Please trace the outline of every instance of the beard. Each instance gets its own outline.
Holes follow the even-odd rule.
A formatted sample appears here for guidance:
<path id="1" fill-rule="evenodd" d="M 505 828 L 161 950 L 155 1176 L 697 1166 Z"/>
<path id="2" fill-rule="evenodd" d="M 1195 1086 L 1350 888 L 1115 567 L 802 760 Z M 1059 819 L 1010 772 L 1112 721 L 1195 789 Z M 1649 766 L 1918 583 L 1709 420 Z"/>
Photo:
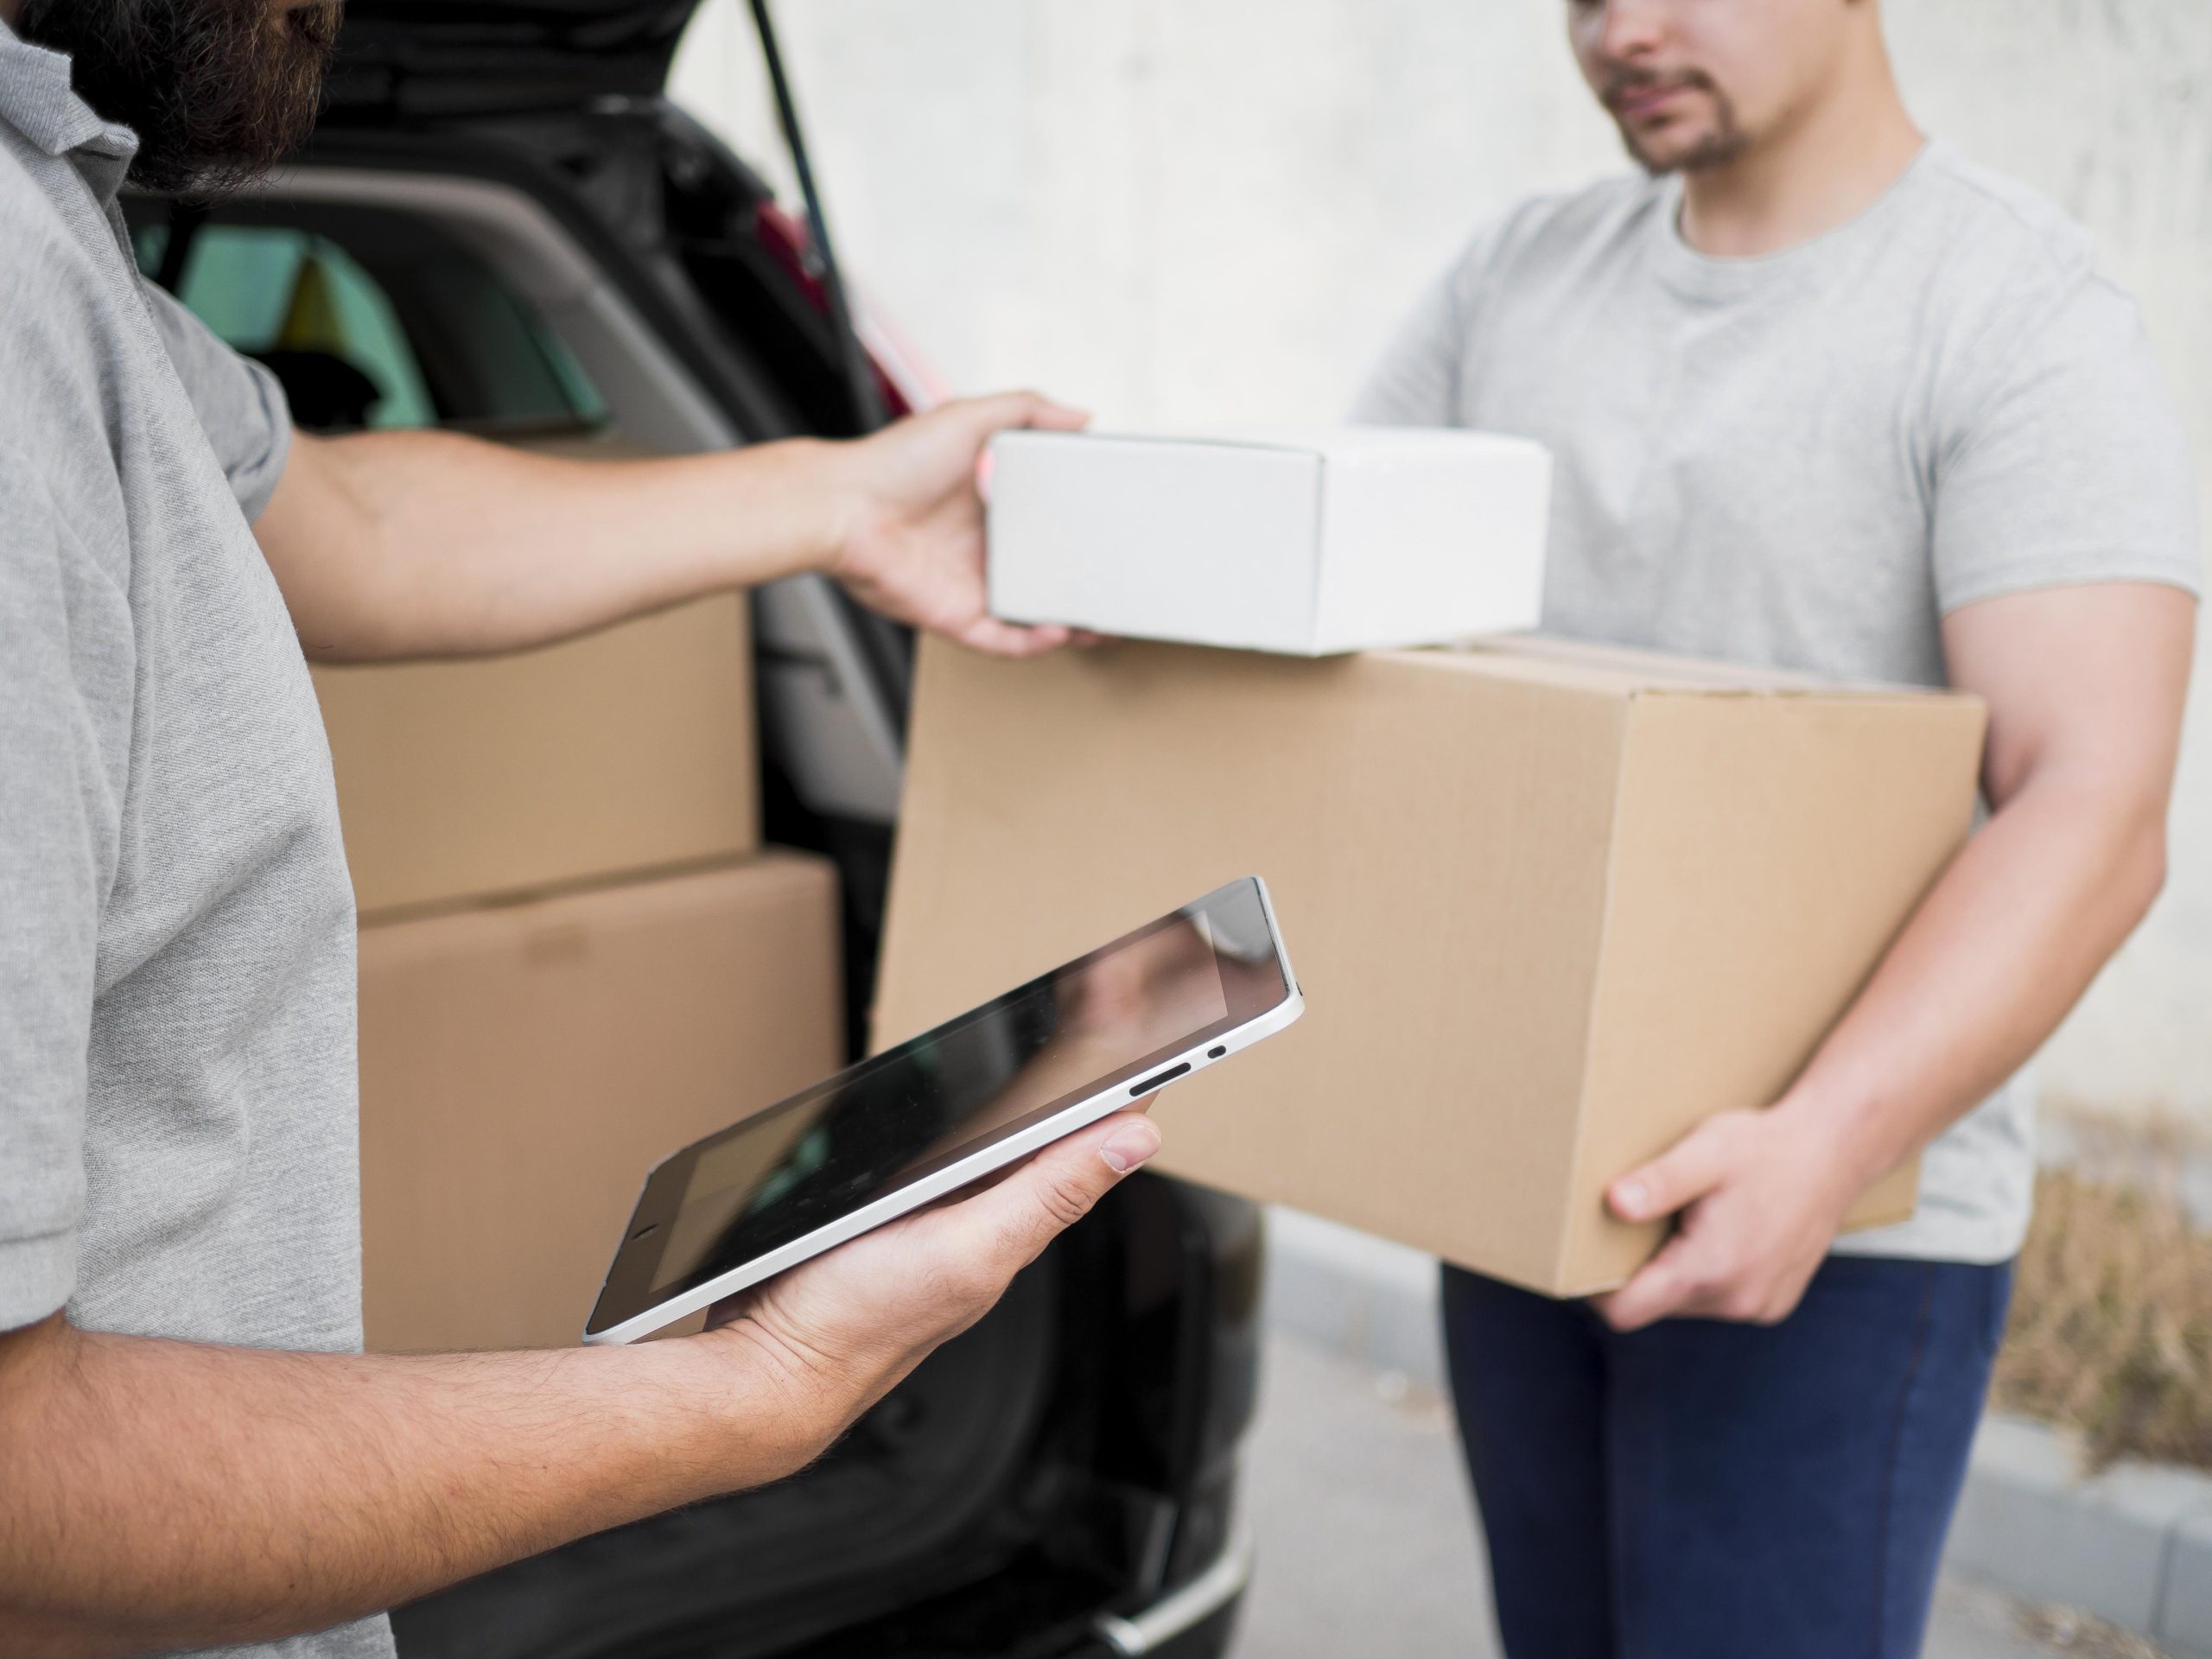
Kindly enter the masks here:
<path id="1" fill-rule="evenodd" d="M 1600 96 L 1602 103 L 1615 120 L 1621 139 L 1630 157 L 1650 174 L 1689 173 L 1726 166 L 1739 159 L 1750 149 L 1751 140 L 1740 126 L 1732 104 L 1707 75 L 1691 68 L 1664 77 L 1620 71 L 1608 77 Z M 1687 143 L 1675 146 L 1636 131 L 1619 107 L 1623 99 L 1664 86 L 1693 88 L 1707 95 L 1713 109 L 1713 121 Z"/>
<path id="2" fill-rule="evenodd" d="M 287 10 L 276 0 L 25 0 L 16 31 L 27 41 L 71 55 L 74 90 L 105 119 L 131 126 L 140 141 L 128 178 L 145 190 L 219 197 L 252 181 L 306 137 L 320 109 L 322 84 L 342 16 L 342 0 L 327 0 Z"/>

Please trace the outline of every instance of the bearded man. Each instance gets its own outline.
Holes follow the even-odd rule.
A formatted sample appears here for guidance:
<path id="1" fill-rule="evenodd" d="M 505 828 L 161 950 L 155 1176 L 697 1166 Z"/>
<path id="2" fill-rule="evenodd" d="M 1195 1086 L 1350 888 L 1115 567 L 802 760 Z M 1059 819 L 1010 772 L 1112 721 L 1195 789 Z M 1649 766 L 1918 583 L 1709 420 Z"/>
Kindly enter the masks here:
<path id="1" fill-rule="evenodd" d="M 251 1645 L 299 1659 L 390 1656 L 385 1607 L 592 1530 L 779 1478 L 805 1465 L 936 1344 L 981 1316 L 1019 1268 L 1158 1144 L 1147 1120 L 1124 1113 L 1059 1144 L 987 1192 L 876 1232 L 772 1283 L 702 1334 L 632 1348 L 400 1358 L 361 1356 L 352 902 L 325 741 L 301 646 L 347 659 L 493 652 L 555 639 L 702 593 L 822 569 L 887 613 L 1003 652 L 1050 648 L 1058 633 L 1007 628 L 984 615 L 976 462 L 993 430 L 1074 417 L 1027 394 L 955 404 L 852 445 L 792 442 L 685 460 L 592 466 L 522 456 L 449 434 L 376 434 L 325 442 L 293 433 L 275 380 L 229 351 L 135 270 L 115 196 L 123 181 L 208 194 L 249 179 L 307 131 L 339 19 L 336 6 L 276 0 L 0 0 L 0 1650 L 14 1659 Z"/>

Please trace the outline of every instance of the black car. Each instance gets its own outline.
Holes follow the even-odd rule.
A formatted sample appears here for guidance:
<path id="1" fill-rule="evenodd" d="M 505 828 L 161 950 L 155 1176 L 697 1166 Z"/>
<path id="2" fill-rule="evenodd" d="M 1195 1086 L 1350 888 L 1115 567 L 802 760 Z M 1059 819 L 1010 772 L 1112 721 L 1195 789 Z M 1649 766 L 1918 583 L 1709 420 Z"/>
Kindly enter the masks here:
<path id="1" fill-rule="evenodd" d="M 697 451 L 802 434 L 849 435 L 905 410 L 912 393 L 855 334 L 823 239 L 778 206 L 757 174 L 662 96 L 672 50 L 696 0 L 351 0 L 327 112 L 309 147 L 261 188 L 213 207 L 141 196 L 127 205 L 143 265 L 283 379 L 302 427 L 440 425 L 577 448 Z M 1027 1656 L 1220 1654 L 1250 1566 L 1235 1518 L 1236 1462 L 1256 1387 L 1261 1217 L 1240 1200 L 1141 1174 L 1020 1277 L 996 1312 L 921 1368 L 813 1469 L 779 1485 L 597 1535 L 398 1609 L 394 1622 L 408 1659 L 690 1655 Z M 768 838 L 830 855 L 842 872 L 849 1004 L 855 1048 L 873 971 L 899 789 L 910 641 L 810 575 L 763 590 L 754 607 Z"/>

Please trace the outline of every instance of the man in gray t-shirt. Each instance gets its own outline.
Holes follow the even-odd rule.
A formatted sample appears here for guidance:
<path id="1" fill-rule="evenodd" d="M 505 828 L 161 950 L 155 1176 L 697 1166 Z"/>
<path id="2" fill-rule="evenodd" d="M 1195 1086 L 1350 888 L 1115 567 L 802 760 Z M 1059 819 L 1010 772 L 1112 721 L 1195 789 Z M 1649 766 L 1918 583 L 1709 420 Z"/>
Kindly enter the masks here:
<path id="1" fill-rule="evenodd" d="M 1891 82 L 1873 0 L 1570 0 L 1567 21 L 1580 64 L 1645 173 L 1522 204 L 1484 228 L 1418 304 L 1357 398 L 1361 420 L 1497 429 L 1543 440 L 1558 461 L 1543 621 L 1551 632 L 1856 678 L 1965 686 L 1989 702 L 1988 818 L 1812 1065 L 1770 1113 L 1720 1119 L 1613 1188 L 1609 1201 L 1630 1217 L 1682 1212 L 1675 1240 L 1593 1317 L 1454 1272 L 1446 1302 L 1460 1416 L 1493 1552 L 1501 1623 L 1513 1655 L 1915 1653 L 2032 1192 L 2031 1100 L 2019 1070 L 2142 914 L 2162 879 L 2164 821 L 2190 656 L 2197 569 L 2195 495 L 2183 437 L 2132 302 L 2097 270 L 2087 236 L 2042 199 L 1915 131 Z M 1918 1215 L 1903 1226 L 1837 1240 L 1843 1210 L 1874 1175 L 1925 1147 Z"/>
<path id="2" fill-rule="evenodd" d="M 822 568 L 875 607 L 985 649 L 1023 652 L 1058 642 L 984 614 L 976 462 L 993 430 L 1071 417 L 1026 394 L 952 404 L 854 445 L 787 444 L 665 461 L 589 464 L 524 456 L 450 434 L 294 435 L 277 386 L 137 275 L 115 196 L 127 174 L 157 187 L 217 185 L 289 145 L 311 110 L 336 7 L 265 0 L 0 0 L 0 1653 L 120 1653 L 262 1642 L 298 1659 L 372 1659 L 392 1649 L 381 1608 L 586 1532 L 797 1471 L 938 1343 L 981 1316 L 1014 1273 L 1157 1144 L 1148 1122 L 1124 1113 L 1058 1146 L 987 1193 L 876 1233 L 776 1281 L 702 1335 L 613 1351 L 397 1358 L 361 1357 L 353 909 L 326 742 L 302 653 L 353 659 L 497 651 L 554 639 L 701 593 Z"/>

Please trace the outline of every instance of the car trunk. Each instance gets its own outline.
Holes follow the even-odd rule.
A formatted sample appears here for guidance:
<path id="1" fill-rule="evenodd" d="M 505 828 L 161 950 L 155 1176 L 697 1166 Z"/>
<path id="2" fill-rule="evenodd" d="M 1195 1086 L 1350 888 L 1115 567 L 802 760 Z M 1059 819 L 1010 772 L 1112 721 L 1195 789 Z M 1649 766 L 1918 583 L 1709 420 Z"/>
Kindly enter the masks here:
<path id="1" fill-rule="evenodd" d="M 597 98 L 658 95 L 676 46 L 699 0 L 352 0 L 328 90 L 328 117 L 351 125 L 577 108 Z"/>

